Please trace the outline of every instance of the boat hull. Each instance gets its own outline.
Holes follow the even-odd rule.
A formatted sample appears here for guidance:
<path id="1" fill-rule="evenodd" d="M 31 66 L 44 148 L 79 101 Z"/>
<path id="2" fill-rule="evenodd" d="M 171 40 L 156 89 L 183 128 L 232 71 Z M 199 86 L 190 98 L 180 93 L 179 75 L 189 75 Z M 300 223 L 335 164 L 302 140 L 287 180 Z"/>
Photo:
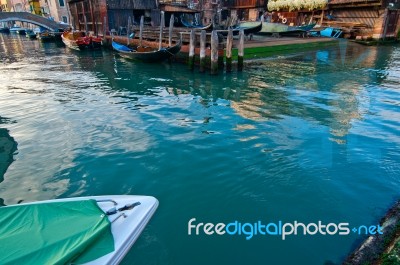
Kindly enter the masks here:
<path id="1" fill-rule="evenodd" d="M 244 35 L 256 34 L 261 31 L 261 30 L 263 26 L 261 22 L 259 22 L 258 25 L 254 25 L 252 26 L 246 27 L 242 25 L 231 30 L 234 36 L 239 35 L 240 30 L 242 30 L 244 31 Z M 218 30 L 217 32 L 222 34 L 223 36 L 227 36 L 229 31 L 227 30 Z"/>
<path id="2" fill-rule="evenodd" d="M 61 38 L 64 44 L 69 48 L 76 50 L 87 50 L 100 49 L 102 45 L 102 43 L 101 38 L 89 36 L 86 36 L 85 32 L 79 31 L 75 31 L 77 32 L 64 32 L 61 36 Z"/>
<path id="3" fill-rule="evenodd" d="M 10 33 L 10 29 L 6 27 L 2 28 L 0 28 L 0 33 Z"/>
<path id="4" fill-rule="evenodd" d="M 86 265 L 119 264 L 140 235 L 156 210 L 159 204 L 156 198 L 149 196 L 121 195 L 111 195 L 109 196 L 94 196 L 52 200 L 28 203 L 12 206 L 9 207 L 17 207 L 27 205 L 42 204 L 58 202 L 65 202 L 91 200 L 95 200 L 102 211 L 105 213 L 114 207 L 117 209 L 133 203 L 140 203 L 131 209 L 125 210 L 112 215 L 108 215 L 107 217 L 111 223 L 111 231 L 114 241 L 114 251 L 94 260 L 84 263 Z M 123 211 L 124 215 L 117 218 Z"/>
<path id="5" fill-rule="evenodd" d="M 129 59 L 142 61 L 145 62 L 159 62 L 164 61 L 170 58 L 175 55 L 180 51 L 181 47 L 181 40 L 178 44 L 172 47 L 168 48 L 164 48 L 160 50 L 146 51 L 143 52 L 128 48 L 128 47 L 118 44 L 114 42 L 112 44 L 114 49 L 118 52 L 121 57 Z"/>
<path id="6" fill-rule="evenodd" d="M 87 37 L 77 38 L 76 42 L 80 50 L 92 49 L 91 50 L 101 49 L 102 45 L 102 41 L 101 38 Z"/>
<path id="7" fill-rule="evenodd" d="M 276 23 L 264 22 L 263 21 L 261 30 L 254 34 L 265 35 L 272 35 L 276 34 L 282 36 L 286 36 L 295 35 L 299 34 L 304 33 L 312 29 L 315 25 L 316 24 L 312 24 L 303 26 L 289 26 L 285 24 Z M 239 25 L 242 27 L 249 27 L 260 22 L 244 22 Z"/>

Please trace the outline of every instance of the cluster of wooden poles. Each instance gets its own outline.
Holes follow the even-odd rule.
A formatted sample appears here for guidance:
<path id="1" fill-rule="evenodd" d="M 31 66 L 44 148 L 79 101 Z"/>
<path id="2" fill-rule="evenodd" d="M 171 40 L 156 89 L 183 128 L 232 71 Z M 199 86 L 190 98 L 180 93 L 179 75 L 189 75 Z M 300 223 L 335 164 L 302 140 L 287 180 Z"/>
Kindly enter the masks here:
<path id="1" fill-rule="evenodd" d="M 218 34 L 219 30 L 213 30 L 211 34 L 211 40 L 210 67 L 212 75 L 217 75 L 221 64 L 223 68 L 223 58 L 219 58 L 219 41 Z M 232 59 L 233 37 L 233 31 L 230 27 L 228 31 L 226 45 L 225 55 L 226 59 L 225 64 L 227 73 L 232 71 Z M 205 72 L 207 67 L 206 50 L 206 38 L 207 34 L 205 30 L 201 30 L 200 37 L 200 72 Z M 195 59 L 196 29 L 191 29 L 190 34 L 189 54 L 188 61 L 189 69 L 194 70 Z M 245 36 L 242 28 L 239 32 L 238 54 L 237 71 L 243 71 L 244 44 L 244 40 Z M 164 22 L 164 13 L 162 10 L 161 14 L 161 18 L 159 38 L 159 49 L 161 49 L 162 45 Z M 174 15 L 171 15 L 169 26 L 169 37 L 168 39 L 170 48 L 172 45 L 172 40 L 174 19 Z M 144 20 L 144 16 L 141 15 L 139 31 L 139 46 L 143 45 L 142 44 Z M 130 40 L 130 33 L 131 25 L 133 25 L 133 20 L 131 23 L 131 17 L 129 17 L 127 31 L 127 43 L 129 46 Z"/>
<path id="2" fill-rule="evenodd" d="M 211 63 L 210 67 L 212 76 L 218 74 L 219 67 L 222 60 L 222 67 L 223 65 L 223 58 L 219 58 L 219 45 L 218 30 L 213 30 L 211 34 L 211 54 L 210 58 Z M 232 59 L 233 37 L 233 30 L 230 28 L 228 31 L 225 54 L 226 59 L 225 64 L 226 68 L 226 72 L 232 72 Z M 205 72 L 206 68 L 206 31 L 202 29 L 200 36 L 200 72 Z M 190 35 L 189 57 L 188 61 L 189 69 L 194 71 L 195 55 L 195 51 L 196 37 L 195 30 L 191 30 Z M 238 55 L 237 70 L 242 72 L 243 68 L 244 46 L 244 37 L 245 37 L 243 29 L 239 31 Z"/>

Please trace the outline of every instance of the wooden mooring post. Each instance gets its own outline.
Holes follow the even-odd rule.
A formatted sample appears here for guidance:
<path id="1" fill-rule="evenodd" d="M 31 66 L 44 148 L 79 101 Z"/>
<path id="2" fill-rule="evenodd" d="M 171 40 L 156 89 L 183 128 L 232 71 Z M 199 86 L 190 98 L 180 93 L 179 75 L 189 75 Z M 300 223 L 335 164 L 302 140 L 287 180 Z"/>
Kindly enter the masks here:
<path id="1" fill-rule="evenodd" d="M 160 29 L 159 40 L 159 50 L 163 49 L 162 48 L 162 45 L 163 31 L 165 21 L 164 20 L 164 11 L 161 11 Z"/>
<path id="2" fill-rule="evenodd" d="M 169 47 L 172 47 L 172 37 L 173 31 L 174 19 L 174 15 L 172 14 L 170 18 L 169 29 Z"/>
<path id="3" fill-rule="evenodd" d="M 129 33 L 130 35 L 131 22 L 131 18 L 129 15 L 128 19 L 127 28 L 127 43 L 128 47 L 130 43 L 130 38 Z"/>
<path id="4" fill-rule="evenodd" d="M 237 67 L 238 71 L 243 71 L 244 52 L 244 31 L 242 28 L 239 33 L 239 37 L 238 52 L 238 63 Z"/>
<path id="5" fill-rule="evenodd" d="M 85 32 L 86 37 L 88 34 L 88 29 L 87 18 L 85 14 L 84 18 Z"/>
<path id="6" fill-rule="evenodd" d="M 195 55 L 195 36 L 195 31 L 193 28 L 190 33 L 189 55 L 188 66 L 190 70 L 192 70 L 194 69 Z"/>
<path id="7" fill-rule="evenodd" d="M 212 32 L 211 39 L 211 75 L 217 75 L 218 73 L 218 34 L 217 32 L 213 30 Z"/>
<path id="8" fill-rule="evenodd" d="M 232 55 L 233 37 L 233 33 L 232 28 L 229 28 L 228 34 L 227 36 L 226 53 L 226 72 L 231 72 L 232 70 Z"/>
<path id="9" fill-rule="evenodd" d="M 107 31 L 107 25 L 106 27 L 107 20 L 105 16 L 103 19 L 103 38 L 105 38 Z"/>
<path id="10" fill-rule="evenodd" d="M 206 64 L 206 59 L 205 61 L 206 55 L 206 31 L 204 30 L 201 31 L 200 42 L 200 72 L 203 73 L 205 72 Z"/>
<path id="11" fill-rule="evenodd" d="M 144 21 L 144 16 L 141 16 L 140 23 L 139 38 L 139 46 L 142 46 L 143 33 Z"/>

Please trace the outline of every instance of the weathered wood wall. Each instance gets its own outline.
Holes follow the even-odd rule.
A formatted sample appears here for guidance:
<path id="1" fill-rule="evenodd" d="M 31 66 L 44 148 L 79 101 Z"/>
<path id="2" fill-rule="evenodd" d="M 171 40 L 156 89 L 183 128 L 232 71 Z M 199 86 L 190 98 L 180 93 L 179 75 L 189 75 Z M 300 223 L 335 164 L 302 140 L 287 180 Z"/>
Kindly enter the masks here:
<path id="1" fill-rule="evenodd" d="M 382 10 L 375 10 L 371 8 L 358 8 L 356 9 L 349 9 L 335 10 L 330 14 L 333 16 L 334 20 L 342 22 L 353 22 L 366 24 L 370 29 L 372 29 L 377 21 L 382 15 L 385 12 Z"/>
<path id="2" fill-rule="evenodd" d="M 146 0 L 107 0 L 108 8 L 109 9 L 140 9 L 144 10 L 147 9 L 153 9 L 157 8 L 156 5 L 156 1 L 150 0 L 152 1 Z"/>
<path id="3" fill-rule="evenodd" d="M 258 7 L 262 8 L 266 8 L 267 2 L 266 0 L 225 0 L 227 1 L 222 1 L 224 7 L 229 8 L 254 8 Z"/>

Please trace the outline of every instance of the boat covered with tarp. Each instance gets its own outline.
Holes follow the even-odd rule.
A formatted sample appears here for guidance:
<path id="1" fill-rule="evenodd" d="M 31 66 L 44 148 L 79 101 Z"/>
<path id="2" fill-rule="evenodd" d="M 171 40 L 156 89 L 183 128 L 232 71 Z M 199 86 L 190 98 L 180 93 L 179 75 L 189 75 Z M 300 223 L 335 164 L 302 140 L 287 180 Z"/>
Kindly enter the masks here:
<path id="1" fill-rule="evenodd" d="M 168 59 L 175 55 L 180 51 L 182 42 L 181 39 L 177 44 L 171 47 L 156 49 L 149 47 L 140 46 L 136 47 L 129 47 L 116 42 L 112 40 L 112 45 L 113 49 L 117 51 L 121 57 L 148 62 L 160 62 Z"/>
<path id="2" fill-rule="evenodd" d="M 266 35 L 272 35 L 287 36 L 299 34 L 308 32 L 309 31 L 314 28 L 316 24 L 312 24 L 300 26 L 290 26 L 285 24 L 277 23 L 266 22 L 262 22 L 262 27 L 260 31 L 255 34 Z M 259 24 L 261 22 L 243 22 L 238 26 L 243 27 L 251 27 Z"/>
<path id="3" fill-rule="evenodd" d="M 36 264 L 89 264 L 93 265 L 108 264 L 117 264 L 121 261 L 140 234 L 154 213 L 158 205 L 158 201 L 154 197 L 142 196 L 117 195 L 115 196 L 96 196 L 53 200 L 0 207 L 0 264 L 32 264 L 32 260 Z"/>
<path id="4" fill-rule="evenodd" d="M 181 23 L 184 27 L 191 28 L 195 29 L 202 30 L 212 31 L 213 29 L 213 24 L 211 23 L 207 25 L 199 24 L 193 23 L 195 22 L 190 22 L 185 19 L 183 15 L 180 18 Z"/>
<path id="5" fill-rule="evenodd" d="M 232 28 L 232 32 L 234 36 L 239 35 L 240 30 L 243 30 L 244 34 L 245 35 L 247 36 L 251 34 L 255 34 L 259 32 L 262 28 L 262 26 L 263 26 L 261 22 L 259 22 L 258 25 L 251 25 L 247 26 L 241 25 L 241 24 L 237 26 Z M 217 32 L 225 36 L 228 35 L 229 30 L 217 30 Z"/>

